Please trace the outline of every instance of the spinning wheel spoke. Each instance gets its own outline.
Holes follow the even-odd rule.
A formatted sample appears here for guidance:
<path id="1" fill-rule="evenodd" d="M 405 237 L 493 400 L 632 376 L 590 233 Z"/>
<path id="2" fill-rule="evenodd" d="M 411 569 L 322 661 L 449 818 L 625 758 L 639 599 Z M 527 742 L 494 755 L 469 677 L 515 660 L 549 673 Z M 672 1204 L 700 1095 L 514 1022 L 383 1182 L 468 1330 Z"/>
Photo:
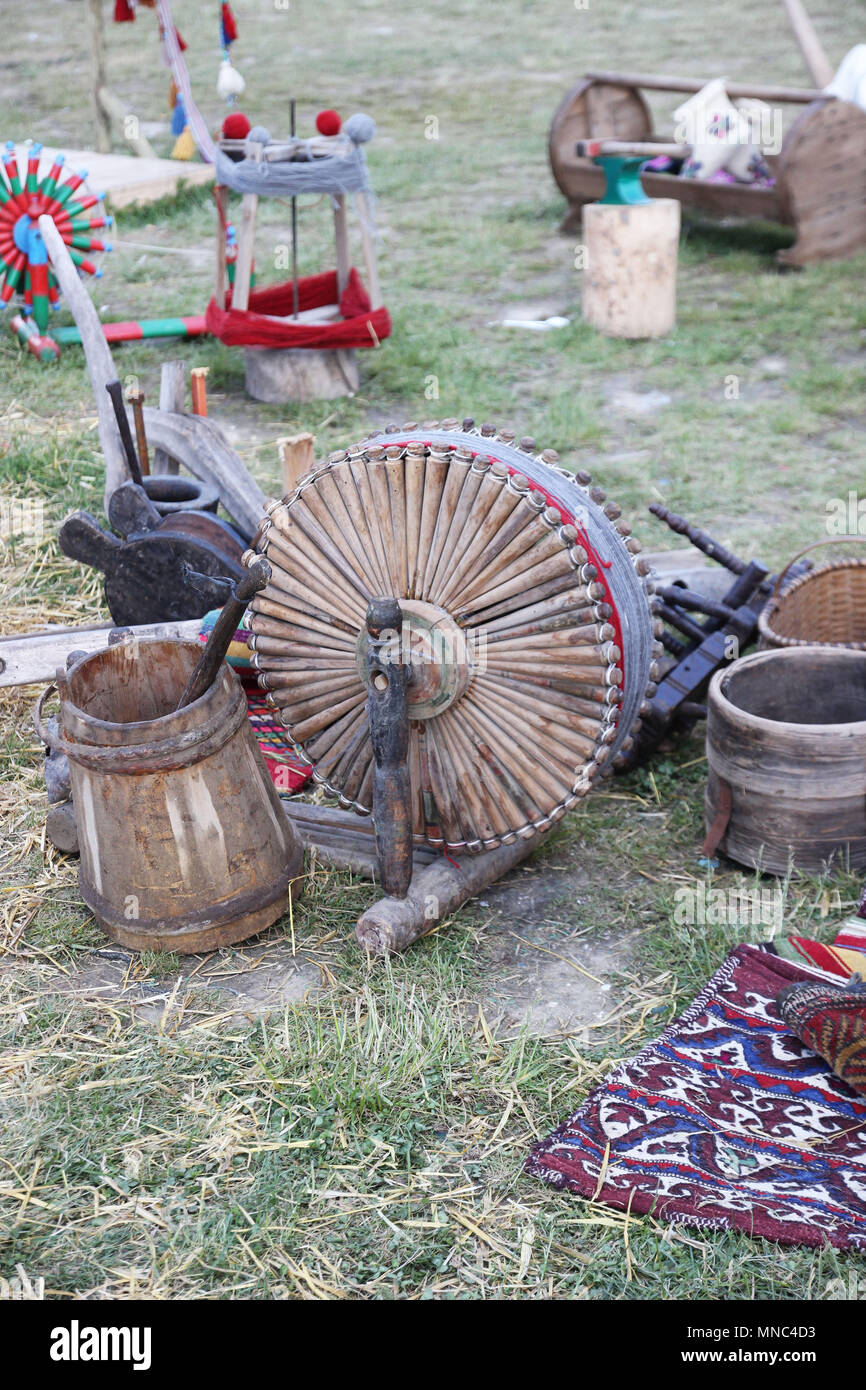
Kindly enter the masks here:
<path id="1" fill-rule="evenodd" d="M 259 546 L 272 564 L 272 583 L 253 601 L 252 642 L 260 682 L 327 789 L 364 814 L 372 807 L 374 761 L 367 712 L 367 603 L 374 598 L 397 598 L 402 616 L 400 659 L 410 667 L 408 751 L 412 830 L 416 839 L 458 851 L 488 848 L 543 831 L 583 795 L 605 762 L 627 745 L 651 674 L 652 623 L 643 572 L 613 503 L 555 467 L 556 457 L 505 431 L 461 429 L 411 425 L 330 457 L 326 465 L 302 479 L 294 493 L 269 507 Z"/>

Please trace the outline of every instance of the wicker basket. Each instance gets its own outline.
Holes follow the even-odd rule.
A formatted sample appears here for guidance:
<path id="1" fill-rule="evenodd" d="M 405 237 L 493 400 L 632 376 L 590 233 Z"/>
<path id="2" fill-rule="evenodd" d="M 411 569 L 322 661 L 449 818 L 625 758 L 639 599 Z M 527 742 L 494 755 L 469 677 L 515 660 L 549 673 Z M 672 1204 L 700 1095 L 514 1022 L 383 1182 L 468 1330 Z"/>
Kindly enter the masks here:
<path id="1" fill-rule="evenodd" d="M 758 619 L 759 649 L 822 645 L 866 650 L 866 558 L 847 558 L 829 562 L 795 579 L 783 590 L 785 577 L 793 564 L 810 550 L 825 544 L 852 543 L 860 538 L 840 537 L 816 542 L 799 553 L 780 574 L 772 596 Z"/>

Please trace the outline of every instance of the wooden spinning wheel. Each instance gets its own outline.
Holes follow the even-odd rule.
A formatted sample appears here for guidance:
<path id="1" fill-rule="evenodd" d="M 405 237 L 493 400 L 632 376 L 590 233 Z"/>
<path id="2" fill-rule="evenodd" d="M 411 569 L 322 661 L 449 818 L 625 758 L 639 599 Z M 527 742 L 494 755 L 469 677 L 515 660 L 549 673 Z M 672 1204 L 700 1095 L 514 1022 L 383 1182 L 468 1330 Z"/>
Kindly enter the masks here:
<path id="1" fill-rule="evenodd" d="M 458 852 L 487 850 L 544 832 L 586 793 L 599 770 L 628 748 L 654 671 L 655 644 L 645 564 L 616 506 L 582 473 L 573 476 L 557 467 L 557 455 L 507 431 L 448 420 L 439 425 L 391 427 L 313 470 L 280 502 L 270 503 L 256 543 L 272 565 L 272 581 L 253 601 L 251 646 L 261 685 L 325 788 L 361 814 L 374 810 L 377 764 L 371 732 L 376 704 L 395 672 L 406 672 L 408 801 L 412 838 Z M 369 624 L 368 605 L 379 597 L 398 600 L 401 631 L 382 632 Z"/>

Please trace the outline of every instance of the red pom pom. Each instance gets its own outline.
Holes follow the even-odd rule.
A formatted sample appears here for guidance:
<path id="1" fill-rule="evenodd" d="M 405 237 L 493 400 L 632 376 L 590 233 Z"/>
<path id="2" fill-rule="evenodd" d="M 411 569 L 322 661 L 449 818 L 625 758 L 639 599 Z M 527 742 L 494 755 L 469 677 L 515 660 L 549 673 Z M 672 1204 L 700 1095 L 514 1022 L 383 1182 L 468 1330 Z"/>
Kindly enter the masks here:
<path id="1" fill-rule="evenodd" d="M 251 124 L 248 118 L 241 112 L 232 112 L 225 117 L 222 126 L 222 135 L 228 139 L 245 139 L 251 128 Z"/>
<path id="2" fill-rule="evenodd" d="M 134 9 L 128 0 L 115 0 L 114 13 L 114 22 L 130 22 L 134 21 L 135 17 Z"/>
<path id="3" fill-rule="evenodd" d="M 338 134 L 341 128 L 342 123 L 339 115 L 335 110 L 327 109 L 318 113 L 315 122 L 316 127 L 320 134 L 324 136 L 334 136 Z"/>

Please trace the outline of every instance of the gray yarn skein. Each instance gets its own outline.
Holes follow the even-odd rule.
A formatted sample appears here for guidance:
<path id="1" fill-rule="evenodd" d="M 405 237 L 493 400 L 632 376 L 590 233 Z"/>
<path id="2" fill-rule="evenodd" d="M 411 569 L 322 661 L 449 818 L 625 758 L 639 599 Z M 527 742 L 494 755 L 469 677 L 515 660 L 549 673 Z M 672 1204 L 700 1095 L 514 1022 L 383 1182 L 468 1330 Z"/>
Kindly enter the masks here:
<path id="1" fill-rule="evenodd" d="M 364 192 L 372 198 L 372 191 L 362 145 L 372 139 L 376 132 L 375 122 L 364 113 L 356 113 L 343 125 L 343 132 L 353 147 L 345 154 L 310 157 L 306 160 L 259 162 L 246 158 L 236 163 L 217 147 L 215 153 L 216 182 L 238 193 L 253 193 L 263 196 L 295 196 L 303 194 L 335 194 Z M 250 130 L 246 141 L 266 145 L 270 143 L 270 134 L 265 127 L 257 126 Z"/>

